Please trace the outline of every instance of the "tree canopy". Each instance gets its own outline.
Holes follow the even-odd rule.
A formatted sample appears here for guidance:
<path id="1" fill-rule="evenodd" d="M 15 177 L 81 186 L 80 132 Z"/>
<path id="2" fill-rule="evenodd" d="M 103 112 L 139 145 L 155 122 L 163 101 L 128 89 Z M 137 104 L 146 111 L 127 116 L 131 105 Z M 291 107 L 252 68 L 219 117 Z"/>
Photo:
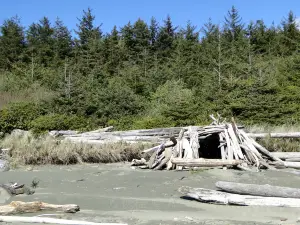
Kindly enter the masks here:
<path id="1" fill-rule="evenodd" d="M 74 36 L 59 18 L 51 22 L 46 16 L 25 28 L 17 16 L 5 20 L 0 27 L 0 93 L 2 101 L 0 105 L 0 121 L 4 121 L 11 103 L 23 104 L 14 115 L 21 112 L 25 101 L 35 105 L 43 112 L 35 116 L 64 115 L 74 115 L 93 122 L 95 126 L 103 126 L 113 124 L 123 129 L 139 127 L 151 127 L 173 125 L 190 125 L 207 123 L 207 116 L 212 113 L 219 113 L 226 117 L 234 116 L 241 123 L 267 123 L 271 124 L 300 123 L 300 57 L 299 53 L 300 29 L 296 22 L 296 17 L 291 10 L 280 24 L 268 26 L 261 20 L 245 23 L 237 8 L 233 6 L 224 18 L 223 23 L 215 24 L 211 18 L 200 28 L 188 21 L 186 25 L 181 27 L 175 25 L 169 15 L 160 24 L 153 16 L 148 23 L 140 17 L 137 21 L 124 22 L 124 27 L 112 27 L 111 32 L 105 33 L 101 30 L 101 24 L 97 24 L 92 9 L 86 9 L 78 19 L 77 28 Z M 27 121 L 25 126 L 30 128 L 31 123 Z M 48 121 L 43 118 L 37 121 Z M 11 110 L 16 110 L 15 104 Z"/>

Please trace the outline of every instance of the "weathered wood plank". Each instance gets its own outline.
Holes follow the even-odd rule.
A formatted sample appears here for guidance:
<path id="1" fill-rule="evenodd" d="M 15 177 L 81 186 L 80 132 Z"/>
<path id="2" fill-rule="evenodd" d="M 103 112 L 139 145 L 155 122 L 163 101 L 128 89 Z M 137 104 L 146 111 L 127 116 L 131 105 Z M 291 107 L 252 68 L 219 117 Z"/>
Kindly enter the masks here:
<path id="1" fill-rule="evenodd" d="M 181 187 L 178 191 L 186 196 L 197 200 L 201 202 L 228 205 L 254 206 L 261 206 L 284 207 L 300 207 L 300 199 L 290 198 L 268 197 L 257 196 L 249 195 L 244 195 L 234 194 L 218 191 L 208 189 L 198 188 L 185 187 Z"/>
<path id="2" fill-rule="evenodd" d="M 300 132 L 291 132 L 289 133 L 248 133 L 248 136 L 254 138 L 263 138 L 267 137 L 276 138 L 300 138 Z"/>
<path id="3" fill-rule="evenodd" d="M 172 161 L 172 163 L 180 166 L 195 167 L 210 167 L 227 166 L 231 166 L 238 165 L 242 163 L 242 161 L 238 160 L 231 160 L 213 159 L 205 159 L 201 158 L 197 159 L 189 159 L 173 158 Z"/>
<path id="4" fill-rule="evenodd" d="M 215 184 L 218 189 L 220 189 L 223 191 L 236 194 L 251 195 L 268 197 L 272 197 L 293 198 L 300 198 L 300 189 L 287 187 L 275 186 L 267 184 L 265 185 L 249 184 L 241 183 L 229 182 L 219 181 Z"/>
<path id="5" fill-rule="evenodd" d="M 294 158 L 300 158 L 300 152 L 271 152 L 270 154 L 275 157 L 277 157 L 281 159 Z"/>

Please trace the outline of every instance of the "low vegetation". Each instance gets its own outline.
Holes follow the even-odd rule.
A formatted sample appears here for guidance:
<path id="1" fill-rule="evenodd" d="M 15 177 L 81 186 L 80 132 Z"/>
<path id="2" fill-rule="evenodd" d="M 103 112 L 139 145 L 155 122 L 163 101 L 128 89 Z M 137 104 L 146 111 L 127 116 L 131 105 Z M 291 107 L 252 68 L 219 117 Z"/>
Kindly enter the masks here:
<path id="1" fill-rule="evenodd" d="M 271 152 L 275 151 L 282 152 L 299 152 L 300 150 L 300 142 L 299 138 L 275 138 L 265 137 L 267 138 L 258 139 L 258 142 L 261 144 Z M 248 132 L 255 133 L 280 133 L 299 132 L 300 130 L 300 126 L 298 125 L 292 125 L 284 124 L 279 126 L 269 125 L 271 124 L 259 125 L 247 126 L 246 129 Z"/>
<path id="2" fill-rule="evenodd" d="M 10 135 L 8 135 L 0 142 L 2 148 L 11 148 L 10 157 L 11 165 L 25 165 L 29 164 L 33 165 L 52 164 L 65 164 L 63 165 L 79 163 L 108 163 L 130 161 L 134 158 L 141 158 L 141 150 L 154 146 L 150 144 L 130 144 L 121 142 L 99 145 L 92 145 L 81 143 L 73 143 L 55 138 L 51 136 L 47 135 L 37 137 L 29 132 L 14 132 Z"/>

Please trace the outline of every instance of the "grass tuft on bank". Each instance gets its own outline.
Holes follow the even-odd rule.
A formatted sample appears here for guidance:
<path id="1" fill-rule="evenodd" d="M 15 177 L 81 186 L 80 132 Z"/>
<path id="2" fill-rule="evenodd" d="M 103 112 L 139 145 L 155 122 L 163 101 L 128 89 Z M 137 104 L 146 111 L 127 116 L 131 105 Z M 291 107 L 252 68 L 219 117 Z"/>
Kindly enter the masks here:
<path id="1" fill-rule="evenodd" d="M 154 145 L 150 144 L 138 143 L 132 144 L 121 142 L 98 145 L 94 145 L 83 143 L 73 143 L 69 141 L 58 139 L 48 135 L 37 137 L 28 132 L 23 133 L 13 133 L 7 136 L 1 141 L 0 146 L 3 148 L 10 148 L 10 161 L 11 165 L 42 165 L 49 164 L 64 165 L 80 163 L 109 163 L 130 161 L 134 158 L 141 158 L 141 151 Z"/>

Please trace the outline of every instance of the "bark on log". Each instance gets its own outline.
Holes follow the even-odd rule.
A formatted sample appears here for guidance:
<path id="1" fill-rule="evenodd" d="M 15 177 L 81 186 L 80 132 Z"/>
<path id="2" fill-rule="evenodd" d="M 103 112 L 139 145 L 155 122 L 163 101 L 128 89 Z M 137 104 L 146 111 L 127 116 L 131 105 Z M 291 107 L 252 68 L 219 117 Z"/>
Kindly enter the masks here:
<path id="1" fill-rule="evenodd" d="M 210 167 L 227 166 L 232 166 L 241 164 L 244 161 L 236 160 L 230 160 L 212 159 L 188 159 L 174 158 L 171 160 L 173 164 L 175 164 L 179 166 L 196 167 Z"/>
<path id="2" fill-rule="evenodd" d="M 249 184 L 230 182 L 226 182 L 220 181 L 215 184 L 217 188 L 222 190 L 223 191 L 236 194 L 249 195 L 268 197 L 272 197 L 291 198 L 300 198 L 300 189 L 287 187 L 276 186 L 268 185 L 269 184 L 263 185 Z"/>
<path id="3" fill-rule="evenodd" d="M 74 204 L 60 205 L 49 204 L 47 203 L 41 202 L 35 201 L 37 202 L 29 202 L 13 201 L 9 204 L 0 206 L 0 215 L 5 215 L 23 213 L 30 213 L 37 212 L 43 210 L 52 210 L 65 212 L 70 213 L 74 213 L 80 211 L 80 210 L 79 206 Z"/>
<path id="4" fill-rule="evenodd" d="M 241 195 L 228 193 L 207 189 L 200 188 L 180 187 L 179 192 L 184 194 L 188 197 L 195 199 L 201 202 L 209 203 L 213 203 L 227 205 L 255 206 L 263 206 L 284 207 L 300 207 L 300 199 L 288 198 L 270 197 L 266 197 L 247 195 Z"/>
<path id="5" fill-rule="evenodd" d="M 7 216 L 0 216 L 0 222 L 13 222 L 32 223 L 39 223 L 58 224 L 63 224 L 82 225 L 126 225 L 128 224 L 114 223 L 99 223 L 75 220 L 58 219 L 54 218 L 40 217 L 35 217 Z"/>
<path id="6" fill-rule="evenodd" d="M 300 158 L 300 152 L 271 152 L 270 154 L 281 159 L 294 158 Z"/>

